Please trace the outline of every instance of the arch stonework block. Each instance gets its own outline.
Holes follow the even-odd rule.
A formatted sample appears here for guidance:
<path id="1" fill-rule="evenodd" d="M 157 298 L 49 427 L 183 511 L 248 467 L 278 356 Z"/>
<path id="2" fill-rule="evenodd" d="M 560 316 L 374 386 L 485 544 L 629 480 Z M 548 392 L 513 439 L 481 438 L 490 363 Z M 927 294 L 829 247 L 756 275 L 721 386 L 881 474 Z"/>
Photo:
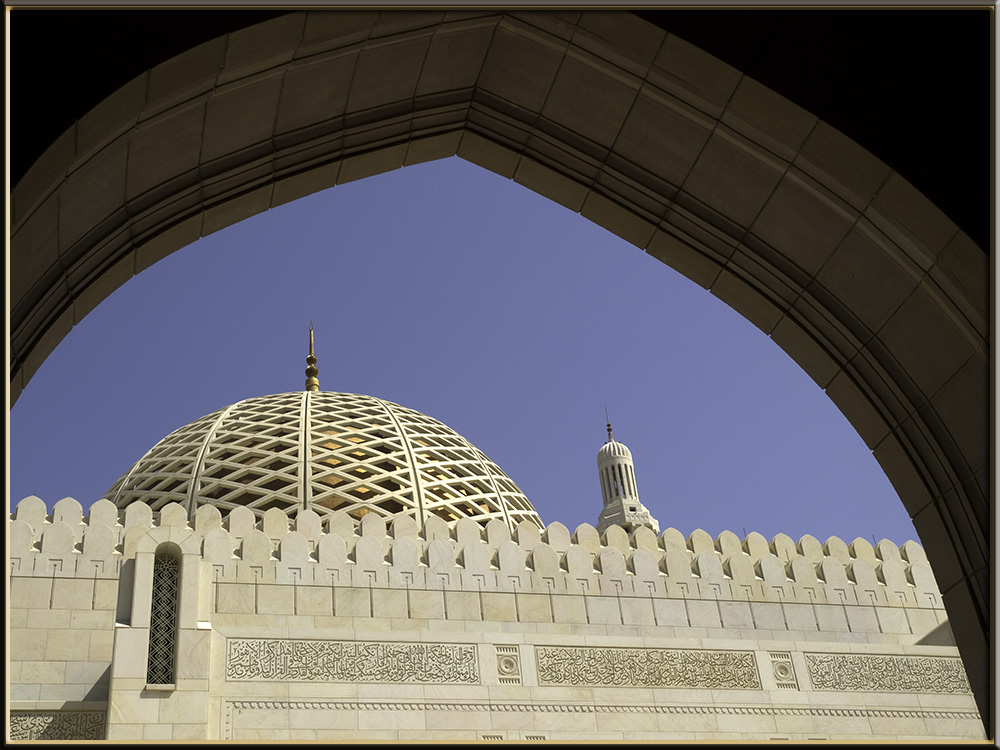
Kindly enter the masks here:
<path id="1" fill-rule="evenodd" d="M 15 187 L 11 246 L 10 381 L 13 400 L 63 336 L 104 298 L 136 272 L 203 235 L 297 196 L 426 158 L 457 154 L 561 202 L 693 277 L 768 333 L 821 385 L 868 443 L 912 516 L 935 504 L 918 526 L 930 563 L 943 572 L 945 604 L 963 625 L 955 634 L 967 664 L 985 664 L 991 581 L 980 574 L 986 528 L 969 528 L 965 518 L 988 519 L 987 477 L 991 458 L 983 415 L 987 353 L 987 303 L 977 271 L 965 272 L 964 255 L 984 267 L 968 238 L 896 172 L 805 111 L 678 38 L 630 16 L 625 36 L 611 16 L 501 13 L 479 17 L 443 13 L 370 16 L 377 40 L 358 27 L 329 25 L 319 13 L 302 11 L 220 39 L 192 54 L 163 63 L 73 126 Z M 470 41 L 464 54 L 443 55 L 438 30 Z M 988 685 L 977 680 L 973 686 L 986 716 Z M 352 145 L 344 144 L 344 115 L 352 117 Z"/>

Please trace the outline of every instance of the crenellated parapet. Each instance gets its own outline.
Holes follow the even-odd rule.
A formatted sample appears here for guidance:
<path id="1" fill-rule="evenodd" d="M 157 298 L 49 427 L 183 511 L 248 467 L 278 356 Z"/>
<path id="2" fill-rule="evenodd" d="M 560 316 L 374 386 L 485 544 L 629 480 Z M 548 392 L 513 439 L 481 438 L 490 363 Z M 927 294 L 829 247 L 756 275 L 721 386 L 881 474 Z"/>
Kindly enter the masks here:
<path id="1" fill-rule="evenodd" d="M 885 539 L 874 546 L 860 537 L 849 544 L 834 536 L 822 543 L 808 534 L 796 542 L 782 533 L 769 540 L 754 531 L 742 538 L 727 530 L 713 538 L 700 528 L 685 536 L 672 527 L 657 535 L 644 526 L 629 533 L 613 525 L 600 534 L 587 523 L 571 532 L 558 521 L 542 529 L 525 521 L 511 532 L 502 521 L 490 521 L 484 528 L 470 518 L 450 525 L 433 515 L 420 526 L 408 515 L 389 519 L 370 513 L 359 520 L 342 513 L 322 518 L 308 509 L 292 519 L 276 508 L 258 517 L 244 507 L 231 510 L 225 517 L 213 506 L 200 506 L 191 518 L 180 504 L 172 503 L 155 512 L 139 501 L 121 511 L 106 499 L 93 503 L 86 517 L 75 498 L 59 500 L 49 514 L 42 499 L 32 496 L 19 502 L 10 522 L 11 573 L 20 576 L 115 578 L 124 561 L 134 558 L 139 541 L 154 528 L 173 527 L 196 538 L 203 564 L 213 581 L 461 590 L 538 592 L 742 601 L 802 602 L 899 607 L 940 608 L 940 594 L 922 548 L 911 540 L 899 547 Z"/>

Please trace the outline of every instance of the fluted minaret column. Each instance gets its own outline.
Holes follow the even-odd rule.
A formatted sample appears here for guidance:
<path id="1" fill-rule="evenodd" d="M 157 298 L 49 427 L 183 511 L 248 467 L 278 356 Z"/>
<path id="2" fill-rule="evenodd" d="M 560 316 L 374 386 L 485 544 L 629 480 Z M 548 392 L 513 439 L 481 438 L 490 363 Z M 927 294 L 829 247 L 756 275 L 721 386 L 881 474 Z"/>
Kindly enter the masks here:
<path id="1" fill-rule="evenodd" d="M 617 525 L 629 531 L 640 526 L 646 526 L 659 534 L 659 524 L 639 500 L 631 452 L 627 446 L 614 440 L 610 420 L 607 424 L 608 439 L 598 452 L 597 460 L 603 499 L 603 507 L 597 523 L 597 530 L 602 533 L 608 526 Z"/>

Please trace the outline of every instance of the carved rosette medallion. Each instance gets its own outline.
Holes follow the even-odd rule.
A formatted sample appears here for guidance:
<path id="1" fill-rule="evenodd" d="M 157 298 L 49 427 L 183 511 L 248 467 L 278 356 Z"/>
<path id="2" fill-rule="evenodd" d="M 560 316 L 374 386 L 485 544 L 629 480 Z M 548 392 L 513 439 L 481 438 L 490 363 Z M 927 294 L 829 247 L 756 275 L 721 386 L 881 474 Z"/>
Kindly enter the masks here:
<path id="1" fill-rule="evenodd" d="M 634 686 L 676 688 L 744 689 L 762 689 L 754 654 L 750 651 L 670 649 L 536 646 L 535 650 L 539 681 L 543 685 Z"/>
<path id="2" fill-rule="evenodd" d="M 929 657 L 853 654 L 806 653 L 805 657 L 810 679 L 815 690 L 834 691 L 871 691 L 927 693 L 969 693 L 970 687 L 961 660 L 956 657 Z"/>
<path id="3" fill-rule="evenodd" d="M 508 646 L 496 646 L 498 680 L 500 684 L 514 684 L 518 685 L 522 684 L 518 647 L 512 645 Z"/>
<path id="4" fill-rule="evenodd" d="M 479 684 L 480 680 L 475 646 L 470 644 L 405 643 L 277 639 L 229 639 L 227 653 L 226 678 L 234 681 L 257 680 L 294 681 L 420 683 L 436 684 L 451 683 Z"/>
<path id="5" fill-rule="evenodd" d="M 10 711 L 10 740 L 103 740 L 105 733 L 106 711 Z"/>
<path id="6" fill-rule="evenodd" d="M 791 654 L 786 652 L 768 652 L 771 660 L 772 672 L 776 686 L 780 689 L 798 689 L 794 668 L 791 658 Z"/>

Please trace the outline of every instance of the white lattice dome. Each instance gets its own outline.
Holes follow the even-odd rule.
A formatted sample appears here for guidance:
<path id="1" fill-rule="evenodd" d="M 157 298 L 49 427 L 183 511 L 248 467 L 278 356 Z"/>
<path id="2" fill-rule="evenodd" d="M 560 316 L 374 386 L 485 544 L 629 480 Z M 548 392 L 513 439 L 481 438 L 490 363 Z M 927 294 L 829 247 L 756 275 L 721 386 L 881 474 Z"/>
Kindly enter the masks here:
<path id="1" fill-rule="evenodd" d="M 323 515 L 342 510 L 356 519 L 370 512 L 385 516 L 411 514 L 420 524 L 431 513 L 451 522 L 470 516 L 484 525 L 491 519 L 501 519 L 511 528 L 526 520 L 542 528 L 541 521 L 528 499 L 501 469 L 466 439 L 439 421 L 398 404 L 363 395 L 308 390 L 248 399 L 199 419 L 171 433 L 146 453 L 104 496 L 121 508 L 140 500 L 156 510 L 171 502 L 181 503 L 192 513 L 200 505 L 211 504 L 223 512 L 244 506 L 258 515 L 276 507 L 293 516 L 304 507 Z"/>

